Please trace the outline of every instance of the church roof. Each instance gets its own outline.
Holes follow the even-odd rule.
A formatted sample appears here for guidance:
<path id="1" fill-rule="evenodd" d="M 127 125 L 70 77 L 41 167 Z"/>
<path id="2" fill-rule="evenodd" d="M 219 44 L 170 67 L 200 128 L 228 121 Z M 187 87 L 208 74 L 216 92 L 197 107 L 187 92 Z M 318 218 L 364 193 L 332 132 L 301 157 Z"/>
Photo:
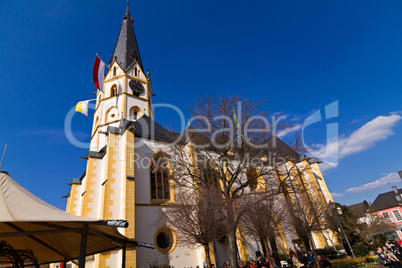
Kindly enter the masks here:
<path id="1" fill-rule="evenodd" d="M 178 134 L 168 131 L 168 130 L 157 123 L 152 119 L 146 115 L 141 116 L 138 120 L 134 122 L 134 134 L 136 137 L 140 137 L 149 139 L 164 140 L 170 140 L 172 139 L 172 135 L 175 136 Z"/>
<path id="2" fill-rule="evenodd" d="M 185 129 L 180 138 L 180 133 L 176 133 L 168 130 L 159 124 L 154 121 L 153 119 L 146 115 L 144 115 L 137 120 L 138 121 L 133 122 L 134 130 L 134 136 L 143 138 L 166 141 L 172 141 L 176 140 L 180 143 L 185 144 L 191 140 L 195 144 L 209 144 L 210 140 L 207 137 L 200 133 L 194 132 L 187 132 L 192 128 L 191 126 Z M 275 157 L 289 157 L 293 159 L 300 160 L 300 155 L 288 145 L 276 136 L 273 136 L 266 141 L 268 147 L 265 149 L 268 156 L 270 152 L 275 153 Z"/>
<path id="3" fill-rule="evenodd" d="M 277 157 L 289 157 L 299 161 L 300 158 L 300 154 L 287 144 L 281 140 L 281 139 L 274 135 L 272 135 L 266 142 L 268 146 L 267 151 L 268 152 L 275 153 Z"/>
<path id="4" fill-rule="evenodd" d="M 120 32 L 115 46 L 114 51 L 110 58 L 109 65 L 111 65 L 115 59 L 122 69 L 125 70 L 135 61 L 137 61 L 142 71 L 145 71 L 143 67 L 140 55 L 139 49 L 136 38 L 133 25 L 133 20 L 130 14 L 128 6 L 127 7 L 121 26 Z"/>

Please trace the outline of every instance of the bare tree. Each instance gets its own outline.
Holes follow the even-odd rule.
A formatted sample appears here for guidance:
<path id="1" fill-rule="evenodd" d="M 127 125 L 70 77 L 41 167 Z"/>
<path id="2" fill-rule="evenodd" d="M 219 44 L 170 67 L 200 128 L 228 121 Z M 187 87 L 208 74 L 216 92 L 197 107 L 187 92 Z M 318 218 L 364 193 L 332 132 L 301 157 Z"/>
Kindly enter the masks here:
<path id="1" fill-rule="evenodd" d="M 311 250 L 315 256 L 316 254 L 316 247 L 314 239 L 312 234 L 316 231 L 320 231 L 322 232 L 326 230 L 326 226 L 325 223 L 329 220 L 325 217 L 327 216 L 328 206 L 315 200 L 311 202 L 308 196 L 304 191 L 299 191 L 302 193 L 298 193 L 298 200 L 295 201 L 293 206 L 290 210 L 292 214 L 293 225 L 295 226 L 296 231 L 302 240 L 306 242 L 306 245 L 310 245 Z M 329 246 L 326 238 L 324 237 L 325 242 L 327 247 Z M 318 267 L 318 262 L 314 262 L 315 267 Z"/>
<path id="2" fill-rule="evenodd" d="M 211 263 L 209 251 L 209 247 L 210 243 L 220 240 L 226 232 L 225 227 L 226 218 L 222 196 L 216 188 L 200 188 L 195 191 L 181 191 L 176 194 L 176 201 L 174 204 L 167 206 L 164 216 L 167 222 L 177 230 L 180 235 L 180 241 L 185 244 L 192 246 L 197 244 L 204 247 L 206 256 L 207 267 L 210 267 Z"/>
<path id="3" fill-rule="evenodd" d="M 225 206 L 225 220 L 228 239 L 230 260 L 231 265 L 237 268 L 238 260 L 238 253 L 236 235 L 237 225 L 240 219 L 235 210 L 237 200 L 247 193 L 250 187 L 263 183 L 265 179 L 259 179 L 269 176 L 270 172 L 278 165 L 282 165 L 286 161 L 284 156 L 291 156 L 298 157 L 297 153 L 274 136 L 285 128 L 290 127 L 278 114 L 268 118 L 269 114 L 263 107 L 263 101 L 242 100 L 239 96 L 228 97 L 224 96 L 217 98 L 207 96 L 202 98 L 190 107 L 191 115 L 190 126 L 180 137 L 172 134 L 172 142 L 167 151 L 167 155 L 172 166 L 174 182 L 175 186 L 196 190 L 200 187 L 213 186 L 219 191 L 223 198 Z M 247 175 L 247 171 L 251 168 L 255 170 L 254 175 Z M 280 193 L 280 187 L 276 187 L 276 192 Z"/>
<path id="4" fill-rule="evenodd" d="M 265 192 L 253 193 L 243 196 L 239 202 L 239 214 L 242 214 L 240 222 L 241 224 L 241 229 L 249 236 L 259 240 L 260 242 L 265 256 L 271 259 L 271 253 L 269 249 L 269 241 L 275 240 L 275 237 L 280 236 L 280 229 L 286 227 L 288 220 L 286 208 L 276 197 L 278 196 L 270 191 Z M 271 261 L 269 266 L 272 267 Z M 272 244 L 270 248 L 274 248 Z"/>
<path id="5" fill-rule="evenodd" d="M 308 184 L 304 176 L 307 170 L 311 168 L 309 162 L 314 160 L 307 158 L 306 160 L 308 164 L 304 165 L 291 161 L 279 168 L 275 169 L 278 178 L 286 179 L 287 177 L 291 177 L 285 183 L 281 185 L 282 191 L 290 218 L 298 236 L 304 241 L 307 246 L 308 244 L 315 255 L 315 249 L 316 249 L 312 233 L 316 231 L 326 232 L 328 228 L 328 223 L 331 221 L 329 211 L 329 205 L 322 192 L 312 190 L 313 186 Z M 326 238 L 324 238 L 327 248 L 329 245 Z"/>

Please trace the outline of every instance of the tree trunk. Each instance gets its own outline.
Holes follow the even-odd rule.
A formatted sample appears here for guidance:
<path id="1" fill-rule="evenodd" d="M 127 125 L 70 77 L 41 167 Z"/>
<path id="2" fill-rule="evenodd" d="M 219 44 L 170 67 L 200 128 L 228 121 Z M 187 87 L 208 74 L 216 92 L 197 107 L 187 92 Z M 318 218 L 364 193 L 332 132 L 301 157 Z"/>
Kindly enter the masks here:
<path id="1" fill-rule="evenodd" d="M 271 247 L 273 253 L 277 253 L 274 255 L 274 259 L 275 263 L 280 264 L 280 259 L 278 259 L 278 254 L 279 254 L 276 241 L 274 237 L 270 237 L 269 240 Z"/>
<path id="2" fill-rule="evenodd" d="M 265 241 L 265 238 L 263 237 L 259 237 L 259 238 L 261 245 L 263 253 L 266 258 L 268 258 L 269 254 L 269 250 Z"/>
<path id="3" fill-rule="evenodd" d="M 237 242 L 236 233 L 236 229 L 232 230 L 231 229 L 228 233 L 228 238 L 229 246 L 228 244 L 229 254 L 229 263 L 232 268 L 237 268 L 238 266 L 238 262 L 237 258 L 238 254 Z"/>
<path id="4" fill-rule="evenodd" d="M 216 261 L 215 267 L 216 267 L 218 268 L 219 266 L 218 253 L 216 247 L 216 242 L 213 242 L 213 248 L 215 259 L 215 263 Z"/>
<path id="5" fill-rule="evenodd" d="M 235 268 L 239 267 L 238 266 L 238 255 L 237 238 L 236 234 L 237 228 L 235 212 L 234 211 L 233 200 L 230 200 L 231 198 L 230 194 L 227 194 L 227 200 L 228 198 L 226 205 L 227 219 L 228 237 L 229 263 L 230 267 Z"/>
<path id="6" fill-rule="evenodd" d="M 207 244 L 205 245 L 203 245 L 205 253 L 206 262 L 207 264 L 207 268 L 211 268 L 211 261 L 210 256 L 209 245 Z M 216 263 L 216 266 L 214 267 L 219 267 Z"/>
<path id="7" fill-rule="evenodd" d="M 271 247 L 273 252 L 278 252 L 277 244 L 276 241 L 274 237 L 271 237 L 270 236 L 269 241 L 271 245 Z"/>
<path id="8" fill-rule="evenodd" d="M 272 263 L 271 262 L 271 255 L 269 249 L 268 243 L 268 239 L 265 237 L 261 237 L 260 239 L 262 248 L 265 256 L 268 260 L 269 264 L 269 268 L 273 267 Z"/>

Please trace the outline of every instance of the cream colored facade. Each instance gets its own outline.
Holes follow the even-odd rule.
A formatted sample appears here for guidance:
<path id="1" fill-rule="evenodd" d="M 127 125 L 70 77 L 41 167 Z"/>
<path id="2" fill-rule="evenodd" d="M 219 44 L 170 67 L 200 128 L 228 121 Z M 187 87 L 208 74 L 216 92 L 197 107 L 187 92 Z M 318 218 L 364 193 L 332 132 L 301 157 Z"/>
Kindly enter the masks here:
<path id="1" fill-rule="evenodd" d="M 123 219 L 129 221 L 129 228 L 121 229 L 121 233 L 140 242 L 157 245 L 155 250 L 140 247 L 127 250 L 126 267 L 145 267 L 171 265 L 177 268 L 203 266 L 205 254 L 200 246 L 191 247 L 183 246 L 180 242 L 180 234 L 162 221 L 160 216 L 168 204 L 173 201 L 174 193 L 170 194 L 170 201 L 162 202 L 155 202 L 151 196 L 150 170 L 146 162 L 167 146 L 163 141 L 149 137 L 136 135 L 132 127 L 134 123 L 146 117 L 153 118 L 152 101 L 153 91 L 149 73 L 145 73 L 137 59 L 124 69 L 117 60 L 113 60 L 105 77 L 104 84 L 104 93 L 98 91 L 86 171 L 80 179 L 74 179 L 71 188 L 71 192 L 67 202 L 67 212 L 80 216 L 104 219 Z M 310 196 L 323 202 L 328 203 L 332 201 L 332 197 L 327 187 L 317 164 L 304 161 L 298 164 L 303 172 L 300 178 L 305 184 Z M 96 255 L 88 260 L 86 267 L 122 267 L 122 250 Z M 258 242 L 244 236 L 243 232 L 239 228 L 238 235 L 238 245 L 242 261 L 255 257 L 255 252 L 262 249 Z M 290 248 L 294 250 L 292 240 L 298 238 L 293 228 L 280 230 L 280 236 L 276 239 L 279 250 L 286 254 Z M 313 234 L 317 248 L 326 247 L 333 241 L 332 234 L 328 231 L 321 231 Z M 217 256 L 215 256 L 211 246 L 212 262 L 219 261 L 219 266 L 228 259 L 227 248 L 217 242 L 216 247 Z M 166 250 L 158 246 L 158 235 L 163 231 L 171 234 L 170 246 Z M 141 83 L 144 90 L 136 96 L 130 86 L 131 80 Z M 125 19 L 130 19 L 127 8 Z M 124 126 L 120 125 L 123 118 Z"/>

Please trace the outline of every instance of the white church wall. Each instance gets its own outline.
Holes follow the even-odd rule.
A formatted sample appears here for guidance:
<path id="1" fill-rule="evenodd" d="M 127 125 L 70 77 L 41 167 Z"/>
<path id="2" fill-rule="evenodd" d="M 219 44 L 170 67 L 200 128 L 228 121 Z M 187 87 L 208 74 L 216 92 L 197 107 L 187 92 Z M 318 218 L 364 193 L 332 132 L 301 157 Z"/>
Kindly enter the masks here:
<path id="1" fill-rule="evenodd" d="M 99 179 L 99 174 L 94 181 L 95 181 L 95 185 L 93 186 L 94 190 L 94 194 L 92 196 L 92 203 L 88 205 L 91 209 L 91 213 L 87 217 L 100 218 L 100 209 L 98 205 L 97 204 L 101 202 L 101 197 L 102 199 L 101 193 L 102 192 L 98 190 L 103 186 L 101 186 L 101 182 Z M 97 175 L 102 168 L 101 162 L 102 161 L 98 160 L 94 162 L 95 169 L 94 171 Z M 87 193 L 88 192 L 92 189 L 86 189 Z M 84 198 L 80 199 L 83 200 L 83 199 Z"/>
<path id="2" fill-rule="evenodd" d="M 178 242 L 173 251 L 168 254 L 162 254 L 157 249 L 137 248 L 137 263 L 138 267 L 149 267 L 149 265 L 160 265 L 169 264 L 175 267 L 191 267 L 195 268 L 198 264 L 201 268 L 204 262 L 202 254 L 203 250 L 198 244 L 191 247 L 185 245 L 181 242 L 180 234 L 172 227 L 171 227 L 176 233 L 178 238 Z M 161 218 L 163 211 L 163 207 L 159 206 L 140 206 L 136 206 L 136 213 L 137 217 L 136 226 L 136 240 L 143 242 L 154 244 L 154 236 L 159 228 L 168 225 Z"/>
<path id="3" fill-rule="evenodd" d="M 154 239 L 155 231 L 161 226 L 166 224 L 162 222 L 157 222 L 160 217 L 160 213 L 162 213 L 162 208 L 155 206 L 146 206 L 136 205 L 136 227 L 135 225 L 136 232 L 136 240 L 147 243 L 154 244 Z M 155 248 L 154 250 L 146 248 L 137 248 L 137 267 L 149 267 L 149 265 L 161 265 L 169 263 L 169 255 L 160 254 Z"/>
<path id="4" fill-rule="evenodd" d="M 150 204 L 150 191 L 149 170 L 149 161 L 155 152 L 153 149 L 148 146 L 150 144 L 147 141 L 139 138 L 135 138 L 135 145 L 134 154 L 135 164 L 134 162 L 135 167 L 136 189 L 136 204 Z"/>

